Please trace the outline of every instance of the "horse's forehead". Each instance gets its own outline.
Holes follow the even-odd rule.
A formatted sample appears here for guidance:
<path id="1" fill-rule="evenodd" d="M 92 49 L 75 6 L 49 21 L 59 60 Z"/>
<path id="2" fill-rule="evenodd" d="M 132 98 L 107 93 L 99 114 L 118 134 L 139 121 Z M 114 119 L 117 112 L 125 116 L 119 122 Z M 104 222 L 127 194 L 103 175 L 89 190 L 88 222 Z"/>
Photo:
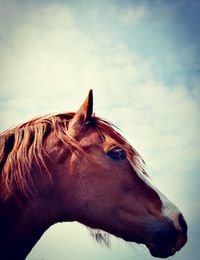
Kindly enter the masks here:
<path id="1" fill-rule="evenodd" d="M 87 146 L 91 144 L 103 143 L 102 142 L 102 140 L 99 135 L 98 132 L 92 129 L 89 129 L 85 135 L 81 138 L 80 143 L 81 146 Z"/>
<path id="2" fill-rule="evenodd" d="M 80 143 L 81 146 L 87 146 L 95 144 L 98 144 L 104 147 L 106 147 L 105 148 L 117 143 L 114 139 L 107 135 L 102 135 L 97 131 L 94 129 L 89 129 L 85 135 L 81 138 Z"/>

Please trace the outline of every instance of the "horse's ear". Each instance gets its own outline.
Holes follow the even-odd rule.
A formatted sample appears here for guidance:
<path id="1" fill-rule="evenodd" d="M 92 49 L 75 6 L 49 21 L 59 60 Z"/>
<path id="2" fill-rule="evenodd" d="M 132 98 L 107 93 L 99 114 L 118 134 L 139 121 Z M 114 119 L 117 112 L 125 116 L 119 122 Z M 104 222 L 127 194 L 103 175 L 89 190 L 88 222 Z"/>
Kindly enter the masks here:
<path id="1" fill-rule="evenodd" d="M 69 134 L 74 137 L 78 135 L 83 127 L 88 123 L 91 121 L 93 110 L 93 92 L 94 91 L 90 90 L 88 95 L 86 99 L 82 105 L 74 116 L 70 121 L 68 127 Z"/>

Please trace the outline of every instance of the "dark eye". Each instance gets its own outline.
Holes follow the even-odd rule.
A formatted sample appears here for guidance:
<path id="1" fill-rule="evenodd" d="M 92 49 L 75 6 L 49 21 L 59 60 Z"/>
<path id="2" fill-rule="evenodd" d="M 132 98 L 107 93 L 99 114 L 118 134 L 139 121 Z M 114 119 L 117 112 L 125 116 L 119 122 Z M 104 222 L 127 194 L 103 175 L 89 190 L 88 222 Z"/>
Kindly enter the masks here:
<path id="1" fill-rule="evenodd" d="M 124 151 L 120 148 L 116 148 L 118 147 L 111 149 L 107 154 L 108 156 L 114 160 L 124 160 L 126 157 L 126 155 Z"/>

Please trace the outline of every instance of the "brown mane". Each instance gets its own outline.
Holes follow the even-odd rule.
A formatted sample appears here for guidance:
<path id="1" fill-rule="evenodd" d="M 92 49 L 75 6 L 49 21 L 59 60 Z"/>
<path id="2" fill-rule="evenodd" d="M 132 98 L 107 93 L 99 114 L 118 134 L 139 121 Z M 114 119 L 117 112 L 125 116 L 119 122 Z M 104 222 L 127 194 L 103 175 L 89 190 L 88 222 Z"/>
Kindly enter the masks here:
<path id="1" fill-rule="evenodd" d="M 48 135 L 55 130 L 57 136 L 66 146 L 70 150 L 80 152 L 81 148 L 77 141 L 69 136 L 67 129 L 69 121 L 73 117 L 75 113 L 63 113 L 61 114 L 49 115 L 36 118 L 14 128 L 8 130 L 0 134 L 0 177 L 1 197 L 6 198 L 17 189 L 21 190 L 25 195 L 31 195 L 34 188 L 34 185 L 31 170 L 32 163 L 34 159 L 40 172 L 45 172 L 50 175 L 44 160 L 45 156 L 48 156 L 43 148 L 43 144 Z M 90 125 L 96 129 L 100 135 L 104 138 L 108 136 L 114 139 L 125 151 L 129 160 L 140 170 L 145 174 L 145 171 L 143 167 L 144 163 L 142 159 L 135 149 L 118 133 L 112 124 L 98 117 L 93 116 Z"/>

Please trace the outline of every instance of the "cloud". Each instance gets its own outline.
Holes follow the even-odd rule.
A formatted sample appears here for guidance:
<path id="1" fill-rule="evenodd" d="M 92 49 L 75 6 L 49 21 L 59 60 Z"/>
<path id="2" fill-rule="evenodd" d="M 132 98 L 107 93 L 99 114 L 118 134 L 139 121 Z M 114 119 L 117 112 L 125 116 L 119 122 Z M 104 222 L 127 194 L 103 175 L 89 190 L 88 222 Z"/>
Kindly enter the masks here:
<path id="1" fill-rule="evenodd" d="M 132 6 L 126 7 L 126 8 L 123 12 L 121 16 L 121 20 L 124 24 L 128 25 L 126 24 L 132 25 L 136 24 L 142 19 L 146 16 L 148 15 L 148 11 L 146 6 L 144 5 L 135 6 L 131 5 Z"/>
<path id="2" fill-rule="evenodd" d="M 99 51 L 100 47 L 94 39 L 89 37 L 77 28 L 71 11 L 68 6 L 58 5 L 52 5 L 48 6 L 41 6 L 39 10 L 33 7 L 26 9 L 26 14 L 22 21 L 18 21 L 20 10 L 16 5 L 16 11 L 13 20 L 16 18 L 16 24 L 10 33 L 9 48 L 3 40 L 0 47 L 3 51 L 1 77 L 1 96 L 2 100 L 1 105 L 5 112 L 1 120 L 4 126 L 8 126 L 5 121 L 12 114 L 13 108 L 16 104 L 23 108 L 23 115 L 26 119 L 30 114 L 30 109 L 37 114 L 46 112 L 47 108 L 49 109 L 49 103 L 51 103 L 50 110 L 52 111 L 60 109 L 64 110 L 68 107 L 75 110 L 80 99 L 73 89 L 79 89 L 79 92 L 86 94 L 89 88 L 93 87 L 97 91 L 97 96 L 101 96 L 99 103 L 105 102 L 108 96 L 112 96 L 116 98 L 118 102 L 121 102 L 121 86 L 129 84 L 129 89 L 135 81 L 144 80 L 149 77 L 149 70 L 148 65 L 142 63 L 133 55 L 128 54 L 123 45 L 117 44 L 112 46 L 109 52 Z M 27 100 L 31 100 L 31 108 L 27 109 Z M 21 121 L 22 115 L 20 112 L 19 120 Z M 17 116 L 13 119 L 17 121 Z"/>

